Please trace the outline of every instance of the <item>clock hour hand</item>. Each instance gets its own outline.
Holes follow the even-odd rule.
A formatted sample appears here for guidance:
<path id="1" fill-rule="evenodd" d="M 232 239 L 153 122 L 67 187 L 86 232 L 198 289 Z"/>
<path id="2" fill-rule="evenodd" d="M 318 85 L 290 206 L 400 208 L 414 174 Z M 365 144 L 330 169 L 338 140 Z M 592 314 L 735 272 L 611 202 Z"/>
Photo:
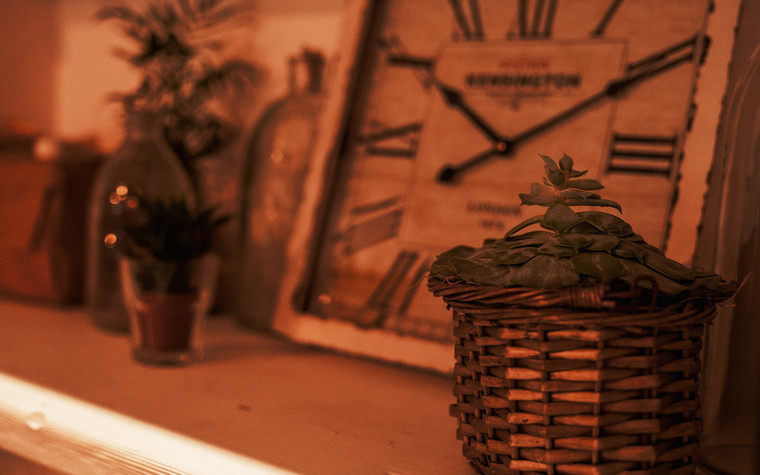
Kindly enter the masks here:
<path id="1" fill-rule="evenodd" d="M 499 137 L 496 133 L 497 140 L 493 152 L 483 157 L 479 154 L 457 165 L 446 165 L 438 172 L 438 181 L 442 183 L 452 183 L 458 175 L 464 172 L 495 154 L 507 155 L 511 153 L 516 146 L 523 141 L 529 139 L 554 126 L 571 118 L 604 99 L 616 97 L 633 85 L 656 76 L 682 63 L 695 59 L 697 52 L 706 49 L 708 37 L 701 35 L 696 35 L 683 41 L 674 44 L 627 66 L 626 71 L 623 75 L 608 82 L 604 88 L 567 109 L 511 137 Z M 499 145 L 505 150 L 500 152 Z M 464 108 L 463 112 L 470 109 Z"/>
<path id="2" fill-rule="evenodd" d="M 458 109 L 482 132 L 494 143 L 502 142 L 506 142 L 502 136 L 489 124 L 472 109 L 465 101 L 461 92 L 457 89 L 435 80 L 434 83 L 441 93 L 442 96 L 447 105 Z"/>

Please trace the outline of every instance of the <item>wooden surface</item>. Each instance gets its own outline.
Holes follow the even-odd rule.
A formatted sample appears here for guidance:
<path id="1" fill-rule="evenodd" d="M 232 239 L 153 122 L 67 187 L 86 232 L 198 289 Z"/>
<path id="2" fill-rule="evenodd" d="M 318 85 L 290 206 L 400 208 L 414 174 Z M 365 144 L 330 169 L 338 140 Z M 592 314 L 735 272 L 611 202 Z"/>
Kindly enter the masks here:
<path id="1" fill-rule="evenodd" d="M 278 469 L 307 474 L 473 474 L 455 437 L 456 421 L 448 415 L 448 405 L 453 401 L 451 380 L 445 376 L 358 359 L 240 330 L 226 318 L 213 318 L 207 329 L 207 356 L 201 363 L 181 368 L 146 367 L 132 360 L 127 337 L 104 333 L 90 324 L 86 313 L 0 300 L 0 448 L 71 473 L 116 473 L 115 468 L 134 470 L 138 466 L 143 473 L 219 473 L 219 467 L 237 467 L 237 473 L 276 473 Z"/>

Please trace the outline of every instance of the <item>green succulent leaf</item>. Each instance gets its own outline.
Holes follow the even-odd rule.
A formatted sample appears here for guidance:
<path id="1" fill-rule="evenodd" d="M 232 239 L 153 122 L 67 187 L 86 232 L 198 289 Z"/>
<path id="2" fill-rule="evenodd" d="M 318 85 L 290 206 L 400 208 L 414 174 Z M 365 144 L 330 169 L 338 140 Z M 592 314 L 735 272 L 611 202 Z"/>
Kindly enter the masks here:
<path id="1" fill-rule="evenodd" d="M 631 234 L 626 236 L 623 238 L 627 241 L 641 243 L 645 242 L 644 238 L 640 234 L 634 233 Z"/>
<path id="2" fill-rule="evenodd" d="M 511 279 L 514 285 L 519 285 L 532 288 L 545 288 L 550 289 L 576 285 L 580 282 L 580 275 L 576 272 L 568 259 L 564 258 L 556 258 L 550 255 L 538 255 L 533 259 L 511 271 Z"/>
<path id="3" fill-rule="evenodd" d="M 597 193 L 575 189 L 566 189 L 558 192 L 557 195 L 561 198 L 565 200 L 565 204 L 568 204 L 566 200 L 600 200 L 601 198 L 599 194 Z"/>
<path id="4" fill-rule="evenodd" d="M 618 246 L 613 249 L 613 254 L 622 258 L 629 259 L 634 259 L 643 264 L 649 252 L 646 248 L 636 243 L 624 240 L 620 240 Z"/>
<path id="5" fill-rule="evenodd" d="M 654 278 L 660 291 L 667 295 L 676 295 L 688 289 L 687 287 L 635 261 L 624 259 L 619 261 L 626 271 L 621 279 L 631 284 L 636 277 L 644 275 L 649 276 Z M 637 284 L 644 288 L 651 288 L 651 284 L 647 280 L 642 280 Z"/>
<path id="6" fill-rule="evenodd" d="M 547 209 L 541 222 L 544 227 L 560 232 L 564 232 L 582 220 L 571 208 L 564 204 L 555 204 Z"/>
<path id="7" fill-rule="evenodd" d="M 596 278 L 602 283 L 606 283 L 621 277 L 625 274 L 626 270 L 619 260 L 604 252 L 594 252 L 592 253 L 585 253 L 579 254 L 570 258 L 570 262 L 572 263 L 574 270 L 580 274 L 587 275 Z"/>
<path id="8" fill-rule="evenodd" d="M 521 204 L 526 205 L 535 205 L 548 206 L 558 201 L 558 197 L 555 195 L 552 187 L 535 183 L 531 183 L 531 191 L 529 194 L 521 193 L 518 195 L 521 200 Z"/>
<path id="9" fill-rule="evenodd" d="M 589 191 L 599 190 L 604 188 L 602 184 L 598 180 L 594 179 L 585 178 L 583 179 L 571 179 L 566 181 L 567 188 L 574 188 L 582 190 Z"/>
<path id="10" fill-rule="evenodd" d="M 695 271 L 679 263 L 660 254 L 648 252 L 646 257 L 644 259 L 644 264 L 648 267 L 672 279 L 682 281 L 693 281 L 697 276 Z"/>
<path id="11" fill-rule="evenodd" d="M 566 234 L 559 234 L 555 235 L 550 239 L 553 244 L 573 249 L 576 253 L 581 249 L 591 244 L 593 241 L 592 237 L 584 234 L 572 233 L 568 233 Z"/>
<path id="12" fill-rule="evenodd" d="M 614 236 L 605 234 L 584 234 L 591 238 L 591 243 L 584 249 L 591 251 L 604 251 L 610 253 L 617 247 L 621 240 Z"/>
<path id="13" fill-rule="evenodd" d="M 596 211 L 586 211 L 577 213 L 581 220 L 592 225 L 600 230 L 621 237 L 627 236 L 633 233 L 631 226 L 621 218 L 604 212 Z"/>
<path id="14" fill-rule="evenodd" d="M 569 174 L 572 171 L 573 167 L 573 159 L 566 154 L 563 154 L 563 155 L 559 162 L 559 168 L 564 172 Z"/>
<path id="15" fill-rule="evenodd" d="M 505 250 L 498 250 L 494 255 L 494 263 L 501 265 L 519 265 L 524 263 L 536 256 L 539 251 L 534 247 L 521 247 Z"/>
<path id="16" fill-rule="evenodd" d="M 450 275 L 456 275 L 456 269 L 451 262 L 452 259 L 461 258 L 467 258 L 474 252 L 474 248 L 470 247 L 471 246 L 460 245 L 440 254 L 430 267 L 430 272 L 433 274 Z"/>
<path id="17" fill-rule="evenodd" d="M 567 175 L 557 164 L 552 157 L 541 155 L 541 157 L 544 161 L 545 165 L 545 172 L 547 181 L 557 189 L 563 189 L 566 187 Z"/>
<path id="18" fill-rule="evenodd" d="M 563 246 L 551 243 L 547 243 L 538 248 L 537 251 L 538 253 L 551 255 L 555 257 L 568 257 L 576 255 L 577 251 L 571 248 L 572 247 Z"/>
<path id="19" fill-rule="evenodd" d="M 476 261 L 464 258 L 451 258 L 451 265 L 455 268 L 457 276 L 468 282 L 489 285 L 506 287 L 512 285 L 513 280 L 508 266 L 503 266 L 491 264 L 483 261 Z"/>
<path id="20" fill-rule="evenodd" d="M 527 219 L 520 223 L 516 225 L 507 232 L 502 239 L 506 241 L 510 241 L 514 239 L 513 236 L 519 231 L 525 228 L 534 224 L 538 224 L 542 222 L 543 216 L 538 215 Z"/>
<path id="21" fill-rule="evenodd" d="M 601 199 L 595 199 L 584 199 L 580 200 L 574 199 L 568 199 L 563 202 L 569 206 L 593 206 L 608 207 L 612 207 L 622 212 L 621 206 L 616 202 L 611 200 Z"/>
<path id="22" fill-rule="evenodd" d="M 539 154 L 540 157 L 544 162 L 545 169 L 552 171 L 562 171 L 562 170 L 555 160 L 551 157 L 547 155 Z M 572 167 L 572 159 L 570 159 L 571 163 L 570 162 L 570 167 Z"/>

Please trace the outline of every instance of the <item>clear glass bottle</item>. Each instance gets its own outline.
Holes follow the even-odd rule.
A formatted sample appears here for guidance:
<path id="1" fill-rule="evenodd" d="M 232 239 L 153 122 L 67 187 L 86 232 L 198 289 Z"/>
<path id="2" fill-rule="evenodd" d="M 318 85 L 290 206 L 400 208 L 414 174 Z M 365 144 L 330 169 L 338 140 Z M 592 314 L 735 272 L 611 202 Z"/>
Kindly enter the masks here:
<path id="1" fill-rule="evenodd" d="M 279 294 L 279 286 L 285 270 L 287 245 L 301 199 L 304 179 L 308 168 L 321 102 L 321 89 L 324 58 L 321 53 L 305 50 L 301 56 L 292 58 L 289 65 L 290 77 L 288 94 L 268 107 L 255 128 L 246 158 L 242 191 L 240 239 L 242 252 L 236 317 L 241 326 L 264 331 L 270 329 Z"/>
<path id="2" fill-rule="evenodd" d="M 90 200 L 88 229 L 86 290 L 85 301 L 93 321 L 99 327 L 106 330 L 126 333 L 129 328 L 129 320 L 122 296 L 118 250 L 121 225 L 139 205 L 140 198 L 146 196 L 154 198 L 185 196 L 194 203 L 193 187 L 186 171 L 163 139 L 158 117 L 150 112 L 126 110 L 126 137 L 118 149 L 108 157 L 97 173 Z"/>
<path id="3" fill-rule="evenodd" d="M 760 343 L 760 319 L 758 315 L 760 280 L 757 273 L 760 267 L 760 189 L 757 185 L 760 180 L 760 95 L 756 94 L 760 87 L 760 45 L 750 57 L 728 98 L 724 114 L 722 134 L 712 171 L 711 188 L 708 193 L 708 209 L 716 210 L 703 221 L 701 239 L 706 238 L 697 254 L 696 265 L 711 268 L 726 278 L 744 282 L 732 306 L 719 306 L 717 319 L 706 329 L 704 363 L 701 390 L 703 429 L 699 451 L 701 468 L 707 474 L 754 475 L 760 473 Z"/>

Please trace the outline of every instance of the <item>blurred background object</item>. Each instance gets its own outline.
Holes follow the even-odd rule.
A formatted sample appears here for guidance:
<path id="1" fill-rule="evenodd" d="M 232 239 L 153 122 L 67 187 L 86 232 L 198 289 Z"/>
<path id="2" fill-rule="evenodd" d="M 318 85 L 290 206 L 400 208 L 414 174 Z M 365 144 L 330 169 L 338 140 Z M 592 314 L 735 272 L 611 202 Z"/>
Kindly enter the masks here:
<path id="1" fill-rule="evenodd" d="M 323 73 L 326 59 L 322 53 L 304 48 L 302 53 L 289 59 L 289 90 L 286 96 L 272 103 L 266 110 L 253 132 L 247 153 L 243 175 L 240 235 L 241 244 L 238 304 L 235 315 L 243 326 L 259 330 L 269 330 L 279 296 L 279 286 L 285 270 L 288 241 L 295 225 L 296 213 L 301 200 L 305 176 L 308 170 L 321 106 Z"/>

